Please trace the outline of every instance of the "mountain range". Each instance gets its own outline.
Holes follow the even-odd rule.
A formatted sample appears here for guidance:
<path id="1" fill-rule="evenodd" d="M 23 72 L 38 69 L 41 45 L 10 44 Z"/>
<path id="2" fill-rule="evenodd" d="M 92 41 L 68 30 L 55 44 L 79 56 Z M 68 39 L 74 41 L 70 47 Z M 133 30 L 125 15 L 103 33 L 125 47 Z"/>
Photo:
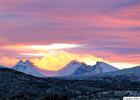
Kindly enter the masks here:
<path id="1" fill-rule="evenodd" d="M 16 65 L 11 68 L 8 68 L 4 66 L 0 66 L 0 100 L 104 100 L 117 100 L 122 100 L 122 97 L 127 96 L 140 96 L 140 66 L 135 67 L 126 69 L 120 70 L 104 62 L 97 62 L 95 65 L 91 66 L 86 64 L 82 62 L 75 61 L 71 61 L 65 68 L 60 70 L 56 73 L 60 75 L 59 77 L 45 77 L 45 75 L 41 73 L 41 70 L 38 70 L 36 66 L 35 66 L 28 60 L 27 59 L 24 63 L 21 59 Z"/>
<path id="2" fill-rule="evenodd" d="M 119 69 L 112 66 L 104 62 L 97 62 L 96 64 L 92 66 L 88 65 L 83 62 L 79 62 L 74 60 L 72 61 L 64 67 L 64 68 L 57 71 L 52 71 L 44 70 L 46 71 L 39 69 L 28 60 L 27 59 L 24 63 L 21 59 L 16 65 L 12 67 L 12 69 L 28 74 L 38 77 L 45 77 L 45 75 L 46 74 L 46 76 L 51 76 L 49 75 L 56 76 L 68 76 L 70 75 L 74 76 L 95 74 L 100 74 L 108 72 L 118 71 Z M 44 74 L 42 73 L 46 73 L 45 74 Z"/>
<path id="3" fill-rule="evenodd" d="M 71 75 L 76 76 L 86 74 L 94 74 L 92 73 L 96 74 L 99 74 L 109 72 L 115 71 L 119 70 L 119 69 L 112 66 L 104 62 L 98 62 L 94 65 L 93 66 L 85 64 L 84 62 L 79 62 L 75 60 L 72 61 L 65 66 L 64 68 L 57 71 L 46 71 L 48 70 L 42 71 L 48 76 L 52 75 L 53 76 L 67 76 Z"/>
<path id="4" fill-rule="evenodd" d="M 31 75 L 38 77 L 45 77 L 45 75 L 44 75 L 40 72 L 39 72 L 35 66 L 28 60 L 27 59 L 24 63 L 21 59 L 16 65 L 11 68 L 17 71 L 18 71 Z"/>
<path id="5" fill-rule="evenodd" d="M 48 70 L 43 71 L 40 69 L 39 69 L 33 64 L 28 60 L 27 59 L 24 63 L 21 59 L 16 65 L 11 68 L 17 71 L 23 72 L 23 73 L 31 75 L 38 77 L 49 77 L 49 74 L 52 74 L 52 77 L 54 74 L 54 77 L 59 77 L 63 79 L 68 79 L 89 80 L 93 80 L 98 77 L 98 78 L 101 77 L 113 77 L 121 75 L 130 76 L 136 76 L 140 75 L 140 68 L 139 66 L 131 68 L 121 70 L 107 63 L 103 62 L 98 62 L 94 65 L 93 66 L 85 64 L 84 62 L 79 62 L 74 60 L 72 61 L 68 64 L 62 69 L 57 71 L 46 71 Z M 6 67 L 1 65 L 0 68 L 6 68 Z"/>
<path id="6" fill-rule="evenodd" d="M 29 74 L 22 73 L 22 72 L 7 68 L 0 68 L 0 100 L 104 100 L 122 100 L 122 97 L 127 96 L 140 96 L 140 70 L 140 66 L 136 66 L 138 67 L 126 69 L 113 72 L 104 73 L 96 75 L 95 74 L 86 76 L 88 74 L 81 75 L 80 79 L 76 78 L 72 80 L 57 78 L 43 78 L 35 77 Z M 23 62 L 21 65 L 23 64 L 24 66 Z"/>
<path id="7" fill-rule="evenodd" d="M 77 75 L 75 76 L 79 75 L 90 74 L 100 74 L 108 72 L 118 71 L 119 69 L 112 66 L 104 62 L 97 62 L 95 65 L 91 66 L 87 65 L 83 63 L 80 67 L 75 70 L 73 74 L 72 72 L 72 75 Z"/>

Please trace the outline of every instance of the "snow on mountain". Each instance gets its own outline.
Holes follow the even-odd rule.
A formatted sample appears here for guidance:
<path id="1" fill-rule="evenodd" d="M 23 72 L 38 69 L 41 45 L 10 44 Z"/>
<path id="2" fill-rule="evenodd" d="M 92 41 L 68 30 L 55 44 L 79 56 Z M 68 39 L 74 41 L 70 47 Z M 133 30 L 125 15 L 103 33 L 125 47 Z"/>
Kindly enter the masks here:
<path id="1" fill-rule="evenodd" d="M 33 64 L 28 60 L 27 59 L 24 63 L 21 59 L 13 68 L 14 70 L 22 72 L 28 74 L 38 77 L 45 77 L 43 74 L 38 71 L 37 70 Z"/>
<path id="2" fill-rule="evenodd" d="M 81 62 L 79 62 L 74 60 L 72 61 L 68 64 L 62 69 L 58 71 L 59 75 L 61 76 L 70 75 L 70 74 L 74 73 L 74 72 L 77 68 L 87 66 L 85 63 Z"/>
<path id="3" fill-rule="evenodd" d="M 45 70 L 46 71 L 42 70 L 40 71 L 44 73 L 45 73 L 46 76 L 50 76 L 53 77 L 54 76 L 55 77 L 72 75 L 72 74 L 75 75 L 73 74 L 78 75 L 80 75 L 78 74 L 84 73 L 84 68 L 86 73 L 88 69 L 88 68 L 92 66 L 87 65 L 83 62 L 79 62 L 79 61 L 74 60 L 70 62 L 65 66 L 65 67 L 57 71 L 53 71 Z M 77 70 L 79 67 L 81 69 Z M 76 70 L 78 71 L 76 72 L 75 73 Z"/>
<path id="4" fill-rule="evenodd" d="M 24 62 L 21 60 L 15 65 L 18 66 L 24 66 Z"/>
<path id="5" fill-rule="evenodd" d="M 84 64 L 80 66 L 71 74 L 75 76 L 77 75 L 81 75 L 87 73 L 91 73 L 93 71 L 92 67 L 83 63 Z"/>
<path id="6" fill-rule="evenodd" d="M 26 68 L 28 66 L 25 66 L 23 61 L 21 60 L 13 67 L 12 68 L 12 69 L 23 72 Z"/>
<path id="7" fill-rule="evenodd" d="M 94 72 L 100 74 L 100 73 L 104 73 L 109 72 L 118 71 L 119 69 L 115 67 L 104 62 L 97 62 L 96 65 L 95 65 L 91 67 L 95 67 Z"/>
<path id="8" fill-rule="evenodd" d="M 24 63 L 25 66 L 29 66 L 32 67 L 34 65 L 28 60 L 27 59 Z"/>
<path id="9" fill-rule="evenodd" d="M 82 75 L 87 74 L 85 75 L 92 74 L 99 74 L 103 73 L 116 71 L 120 69 L 118 69 L 106 63 L 102 62 L 97 62 L 96 65 L 90 66 L 85 64 L 82 66 L 81 66 L 75 70 L 75 72 L 71 75 Z"/>

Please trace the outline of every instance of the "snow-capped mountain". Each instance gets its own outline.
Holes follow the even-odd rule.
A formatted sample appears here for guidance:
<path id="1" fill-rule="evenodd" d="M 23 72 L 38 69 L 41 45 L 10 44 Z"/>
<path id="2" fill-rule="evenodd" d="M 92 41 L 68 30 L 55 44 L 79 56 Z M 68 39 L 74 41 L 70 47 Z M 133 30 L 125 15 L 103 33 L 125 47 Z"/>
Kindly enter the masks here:
<path id="1" fill-rule="evenodd" d="M 74 61 L 69 62 L 65 67 L 61 69 L 56 71 L 44 70 L 39 69 L 39 72 L 40 70 L 43 74 L 44 72 L 46 76 L 51 77 L 58 77 L 72 75 L 70 74 L 74 73 L 74 71 L 78 68 L 82 66 L 89 66 L 85 64 L 86 63 L 75 61 L 77 60 L 72 60 Z"/>
<path id="2" fill-rule="evenodd" d="M 24 63 L 25 66 L 28 66 L 33 67 L 33 64 L 28 60 L 27 59 Z"/>
<path id="3" fill-rule="evenodd" d="M 24 62 L 22 60 L 18 60 L 20 61 L 14 66 L 24 66 Z"/>
<path id="4" fill-rule="evenodd" d="M 86 73 L 90 73 L 94 71 L 93 70 L 91 66 L 87 65 L 84 63 L 82 63 L 84 64 L 80 66 L 71 74 L 74 75 L 81 75 Z"/>
<path id="5" fill-rule="evenodd" d="M 97 62 L 96 65 L 91 66 L 84 64 L 84 66 L 81 66 L 75 70 L 75 72 L 71 75 L 78 75 L 91 74 L 99 74 L 109 72 L 118 71 L 119 69 L 112 66 L 106 63 L 102 62 Z"/>
<path id="6" fill-rule="evenodd" d="M 14 70 L 22 72 L 28 74 L 38 77 L 45 77 L 43 74 L 38 71 L 37 70 L 33 64 L 28 60 L 27 59 L 24 63 L 21 59 L 12 69 L 14 69 Z"/>
<path id="7" fill-rule="evenodd" d="M 80 62 L 74 60 L 72 61 L 68 64 L 62 69 L 58 71 L 59 75 L 63 76 L 72 74 L 72 72 L 73 74 L 75 70 L 80 67 L 87 67 L 89 65 L 84 64 L 86 63 Z"/>
<path id="8" fill-rule="evenodd" d="M 92 66 L 94 68 L 94 72 L 99 74 L 101 73 L 112 72 L 120 70 L 119 69 L 115 67 L 104 62 L 97 62 L 96 65 Z"/>

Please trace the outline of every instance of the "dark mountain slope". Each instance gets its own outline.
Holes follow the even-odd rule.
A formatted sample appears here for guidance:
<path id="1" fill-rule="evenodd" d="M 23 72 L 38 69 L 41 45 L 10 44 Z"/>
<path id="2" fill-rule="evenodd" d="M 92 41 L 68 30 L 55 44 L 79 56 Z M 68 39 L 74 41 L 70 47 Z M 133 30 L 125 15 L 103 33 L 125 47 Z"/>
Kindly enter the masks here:
<path id="1" fill-rule="evenodd" d="M 116 99 L 117 100 L 121 100 L 123 96 L 140 96 L 140 84 L 136 82 L 132 82 L 126 79 L 127 80 L 120 80 L 113 78 L 104 78 L 104 80 L 97 80 L 99 79 L 92 81 L 88 80 L 83 81 L 79 80 L 62 80 L 54 78 L 45 78 L 47 79 L 34 77 L 33 76 L 25 74 L 21 72 L 16 71 L 11 69 L 4 68 L 0 68 L 0 100 L 73 100 L 82 100 L 80 99 L 87 100 L 103 100 L 102 98 L 104 98 L 104 100 L 110 100 Z"/>
<path id="2" fill-rule="evenodd" d="M 48 94 L 56 95 L 60 95 L 60 97 L 63 96 L 64 92 L 63 88 L 61 88 L 62 86 L 58 84 L 56 84 L 54 83 L 58 80 L 52 81 L 52 80 L 34 77 L 30 75 L 25 74 L 17 71 L 15 71 L 11 69 L 4 68 L 0 68 L 0 100 L 4 100 L 5 98 L 9 98 L 9 100 L 14 100 L 14 98 L 18 98 L 22 100 L 22 99 L 25 100 L 27 99 L 28 100 L 28 97 L 33 99 L 34 100 L 34 98 L 39 98 L 37 99 L 41 100 L 44 98 L 48 98 L 46 97 L 50 95 Z"/>

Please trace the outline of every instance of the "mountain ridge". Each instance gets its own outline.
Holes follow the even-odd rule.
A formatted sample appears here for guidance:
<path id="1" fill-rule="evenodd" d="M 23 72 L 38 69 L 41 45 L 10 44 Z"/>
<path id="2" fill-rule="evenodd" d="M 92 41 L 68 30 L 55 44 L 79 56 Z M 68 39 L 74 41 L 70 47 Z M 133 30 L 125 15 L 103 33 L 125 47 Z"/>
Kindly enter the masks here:
<path id="1" fill-rule="evenodd" d="M 36 69 L 36 67 L 28 60 L 27 59 L 24 63 L 22 60 L 18 60 L 20 61 L 14 66 L 11 68 L 13 69 L 17 71 L 18 71 L 28 74 L 38 77 L 45 77 L 45 75 L 44 75 Z"/>
<path id="2" fill-rule="evenodd" d="M 116 68 L 115 67 L 104 62 L 97 62 L 95 65 L 91 66 L 90 65 L 82 66 L 76 69 L 74 73 L 70 75 L 77 75 L 90 74 L 100 74 L 108 72 L 111 72 L 119 70 L 120 69 Z"/>

